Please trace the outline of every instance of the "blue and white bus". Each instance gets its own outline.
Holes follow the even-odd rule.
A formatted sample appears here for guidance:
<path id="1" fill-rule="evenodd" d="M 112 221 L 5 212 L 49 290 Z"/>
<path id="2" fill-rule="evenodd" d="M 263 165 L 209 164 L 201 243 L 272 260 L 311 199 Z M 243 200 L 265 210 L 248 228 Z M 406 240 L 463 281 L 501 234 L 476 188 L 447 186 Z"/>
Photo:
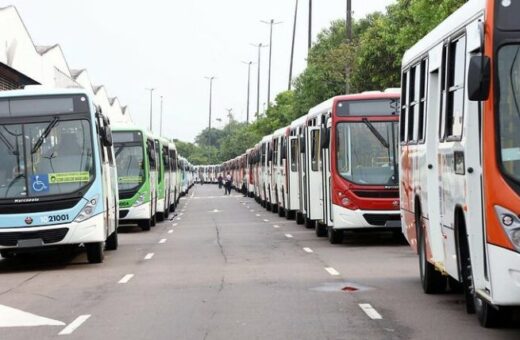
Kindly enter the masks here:
<path id="1" fill-rule="evenodd" d="M 103 261 L 105 249 L 116 250 L 118 243 L 117 235 L 118 197 L 116 168 L 109 120 L 97 109 L 90 96 L 80 89 L 28 89 L 0 92 L 0 254 L 5 258 L 13 257 L 22 252 L 30 252 L 43 247 L 58 247 L 64 245 L 85 245 L 89 263 L 99 263 Z"/>

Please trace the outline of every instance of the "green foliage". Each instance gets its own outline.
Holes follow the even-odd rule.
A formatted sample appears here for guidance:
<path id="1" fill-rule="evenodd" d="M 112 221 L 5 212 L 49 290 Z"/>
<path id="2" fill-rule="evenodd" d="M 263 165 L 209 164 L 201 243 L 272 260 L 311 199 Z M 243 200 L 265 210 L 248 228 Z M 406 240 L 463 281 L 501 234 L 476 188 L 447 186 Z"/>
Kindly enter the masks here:
<path id="1" fill-rule="evenodd" d="M 400 80 L 401 59 L 405 51 L 413 45 L 455 10 L 464 4 L 467 0 L 398 0 L 387 8 L 386 13 L 373 13 L 360 20 L 354 21 L 352 26 L 353 34 L 351 41 L 346 41 L 345 20 L 333 21 L 330 27 L 319 33 L 317 40 L 309 52 L 307 68 L 294 81 L 294 90 L 280 93 L 266 112 L 250 125 L 236 122 L 232 117 L 224 129 L 211 129 L 211 143 L 208 147 L 208 129 L 203 130 L 196 138 L 196 144 L 178 142 L 179 154 L 186 155 L 193 164 L 203 164 L 218 163 L 234 158 L 256 144 L 261 138 L 290 123 L 295 119 L 305 114 L 314 106 L 334 96 L 344 94 L 348 88 L 350 93 L 372 90 L 382 90 L 389 87 L 398 87 Z"/>

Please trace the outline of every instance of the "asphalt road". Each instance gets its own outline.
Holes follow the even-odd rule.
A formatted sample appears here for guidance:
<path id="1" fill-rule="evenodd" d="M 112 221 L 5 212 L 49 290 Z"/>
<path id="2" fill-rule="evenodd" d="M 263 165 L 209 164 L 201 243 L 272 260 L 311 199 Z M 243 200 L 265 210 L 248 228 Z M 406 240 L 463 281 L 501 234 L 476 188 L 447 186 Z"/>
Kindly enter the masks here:
<path id="1" fill-rule="evenodd" d="M 419 284 L 417 259 L 408 246 L 386 234 L 348 234 L 343 245 L 331 246 L 326 239 L 318 239 L 312 231 L 264 210 L 252 200 L 234 193 L 231 197 L 211 185 L 195 186 L 189 196 L 182 200 L 175 219 L 161 223 L 148 233 L 132 227 L 120 229 L 120 249 L 107 253 L 104 264 L 87 265 L 85 254 L 80 250 L 67 255 L 52 252 L 8 260 L 0 260 L 0 339 L 49 339 L 60 338 L 83 339 L 458 339 L 520 339 L 520 326 L 513 323 L 500 329 L 487 330 L 479 327 L 476 317 L 465 313 L 462 294 L 453 293 L 430 296 L 423 294 Z"/>

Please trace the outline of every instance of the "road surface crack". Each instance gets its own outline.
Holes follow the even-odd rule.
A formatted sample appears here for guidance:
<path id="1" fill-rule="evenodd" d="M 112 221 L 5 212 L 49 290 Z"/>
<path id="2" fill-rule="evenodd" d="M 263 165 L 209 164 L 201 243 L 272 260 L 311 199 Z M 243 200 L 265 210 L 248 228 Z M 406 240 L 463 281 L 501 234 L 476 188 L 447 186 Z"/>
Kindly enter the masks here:
<path id="1" fill-rule="evenodd" d="M 211 220 L 213 220 L 216 232 L 217 239 L 217 243 L 219 247 L 220 251 L 225 263 L 227 264 L 228 260 L 224 250 L 224 248 L 222 244 L 221 239 L 219 227 L 215 220 L 213 219 Z"/>
<path id="2" fill-rule="evenodd" d="M 42 273 L 40 272 L 38 272 L 28 278 L 24 280 L 19 284 L 15 287 L 13 287 L 2 292 L 0 292 L 0 296 L 3 295 L 4 295 L 17 289 L 21 287 Z"/>

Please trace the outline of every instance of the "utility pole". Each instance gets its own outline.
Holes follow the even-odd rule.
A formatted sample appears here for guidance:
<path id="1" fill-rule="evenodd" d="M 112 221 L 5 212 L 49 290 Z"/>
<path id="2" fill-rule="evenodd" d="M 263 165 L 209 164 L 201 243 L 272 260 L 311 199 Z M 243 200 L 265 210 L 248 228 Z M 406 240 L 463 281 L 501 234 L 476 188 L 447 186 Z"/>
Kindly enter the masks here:
<path id="1" fill-rule="evenodd" d="M 261 50 L 263 47 L 267 47 L 268 46 L 264 46 L 261 42 L 257 45 L 253 44 L 251 45 L 258 48 L 258 60 L 257 67 L 258 71 L 257 80 L 257 99 L 256 112 L 256 116 L 258 119 L 260 112 L 260 90 L 261 70 Z"/>
<path id="2" fill-rule="evenodd" d="M 292 84 L 292 80 L 293 64 L 294 58 L 295 40 L 296 32 L 297 20 L 298 4 L 298 0 L 296 0 L 295 4 L 295 8 L 293 26 L 292 42 L 291 47 L 290 67 L 289 71 L 288 90 L 291 90 Z"/>
<path id="3" fill-rule="evenodd" d="M 268 84 L 267 97 L 268 107 L 270 107 L 270 102 L 271 82 L 272 59 L 272 49 L 273 43 L 272 39 L 273 35 L 273 26 L 276 25 L 283 23 L 281 22 L 277 22 L 276 23 L 274 19 L 269 20 L 271 21 L 261 21 L 262 23 L 270 25 L 269 47 L 269 66 L 268 75 Z"/>
<path id="4" fill-rule="evenodd" d="M 209 114 L 208 135 L 208 162 L 211 162 L 211 153 L 210 149 L 211 143 L 211 126 L 212 106 L 212 98 L 213 86 L 213 82 L 216 78 L 215 76 L 211 76 L 209 77 L 205 77 L 209 82 Z"/>
<path id="5" fill-rule="evenodd" d="M 351 0 L 346 0 L 346 41 L 348 45 L 352 42 L 352 7 Z M 350 90 L 349 86 L 350 70 L 350 66 L 347 64 L 345 68 L 346 79 L 346 83 L 345 94 L 349 94 Z"/>
<path id="6" fill-rule="evenodd" d="M 225 110 L 229 113 L 227 114 L 228 120 L 228 124 L 230 124 L 233 118 L 232 111 L 234 109 L 230 108 Z"/>
<path id="7" fill-rule="evenodd" d="M 150 132 L 153 132 L 153 94 L 155 88 L 146 88 L 146 90 L 150 92 L 150 105 L 149 120 L 150 118 L 149 128 Z"/>
<path id="8" fill-rule="evenodd" d="M 247 90 L 247 107 L 246 111 L 247 113 L 246 120 L 247 124 L 249 124 L 250 112 L 250 90 L 251 70 L 251 66 L 253 63 L 252 61 L 246 62 L 243 61 L 244 64 L 248 65 Z"/>
<path id="9" fill-rule="evenodd" d="M 162 138 L 163 122 L 163 97 L 161 94 L 160 99 L 161 99 L 160 106 L 160 135 Z"/>
<path id="10" fill-rule="evenodd" d="M 352 7 L 351 0 L 346 0 L 346 7 L 347 5 L 346 12 L 346 35 L 347 43 L 350 43 L 352 39 L 352 10 L 351 5 Z"/>
<path id="11" fill-rule="evenodd" d="M 308 16 L 309 14 L 308 21 L 308 53 L 310 52 L 312 44 L 312 0 L 309 0 L 309 11 Z"/>

